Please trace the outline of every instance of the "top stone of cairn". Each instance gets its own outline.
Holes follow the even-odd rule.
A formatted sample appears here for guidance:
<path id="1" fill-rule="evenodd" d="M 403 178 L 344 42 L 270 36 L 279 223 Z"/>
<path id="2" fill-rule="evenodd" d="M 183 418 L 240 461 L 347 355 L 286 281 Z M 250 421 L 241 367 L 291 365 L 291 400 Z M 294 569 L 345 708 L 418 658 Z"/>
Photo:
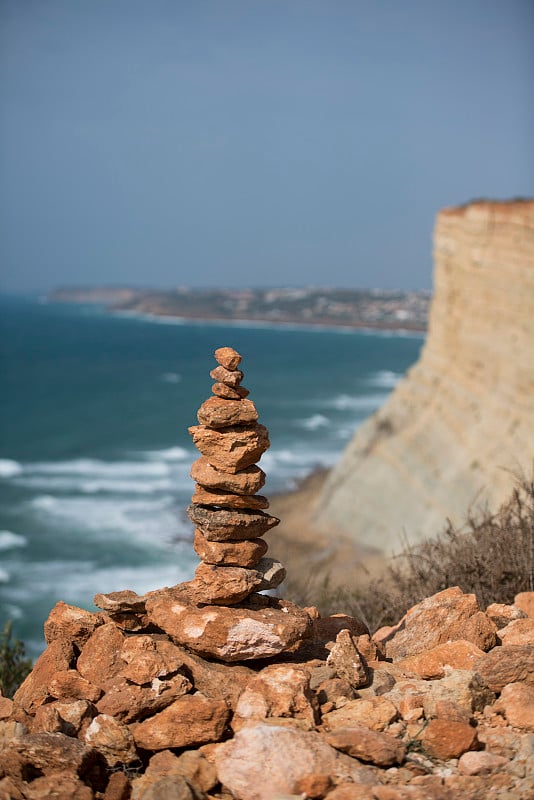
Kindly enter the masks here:
<path id="1" fill-rule="evenodd" d="M 228 370 L 236 370 L 242 359 L 242 356 L 237 351 L 230 347 L 222 347 L 217 349 L 216 348 L 214 355 L 217 362 L 222 366 Z"/>

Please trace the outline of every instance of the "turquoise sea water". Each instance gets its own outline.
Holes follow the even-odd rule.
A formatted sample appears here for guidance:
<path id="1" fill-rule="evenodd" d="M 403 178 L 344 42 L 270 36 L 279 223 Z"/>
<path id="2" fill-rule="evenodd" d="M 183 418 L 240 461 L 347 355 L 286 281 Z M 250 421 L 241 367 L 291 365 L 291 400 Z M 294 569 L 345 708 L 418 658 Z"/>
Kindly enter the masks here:
<path id="1" fill-rule="evenodd" d="M 423 336 L 238 324 L 185 323 L 111 315 L 96 307 L 39 303 L 35 299 L 4 298 L 0 301 L 2 390 L 0 394 L 0 622 L 13 618 L 16 636 L 25 640 L 33 656 L 43 647 L 42 625 L 50 609 L 59 599 L 91 609 L 93 594 L 128 588 L 143 592 L 191 578 L 197 561 L 191 546 L 192 528 L 184 513 L 194 485 L 189 477 L 190 464 L 198 456 L 186 429 L 196 422 L 196 409 L 211 393 L 214 348 L 230 344 L 243 354 L 244 381 L 270 434 L 271 448 L 260 461 L 268 476 L 264 494 L 289 488 L 316 467 L 333 464 L 359 424 L 380 405 L 409 366 L 418 358 Z"/>

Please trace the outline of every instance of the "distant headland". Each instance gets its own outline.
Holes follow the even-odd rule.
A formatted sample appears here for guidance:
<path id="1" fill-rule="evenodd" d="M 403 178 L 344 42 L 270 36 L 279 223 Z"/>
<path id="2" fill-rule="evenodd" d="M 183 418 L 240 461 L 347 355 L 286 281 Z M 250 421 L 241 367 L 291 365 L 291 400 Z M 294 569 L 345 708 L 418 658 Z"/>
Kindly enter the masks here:
<path id="1" fill-rule="evenodd" d="M 50 292 L 48 299 L 53 302 L 104 304 L 110 311 L 199 320 L 246 321 L 275 323 L 393 330 L 426 331 L 431 292 L 425 290 L 413 291 L 373 289 L 306 288 L 286 288 L 202 289 L 185 287 L 162 289 L 123 287 L 61 287 Z"/>

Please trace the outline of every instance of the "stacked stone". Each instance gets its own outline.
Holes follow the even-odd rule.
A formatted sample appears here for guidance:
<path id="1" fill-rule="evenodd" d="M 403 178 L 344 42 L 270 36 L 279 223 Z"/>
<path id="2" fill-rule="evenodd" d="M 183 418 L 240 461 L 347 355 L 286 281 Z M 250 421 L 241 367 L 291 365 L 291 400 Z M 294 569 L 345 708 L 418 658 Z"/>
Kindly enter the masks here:
<path id="1" fill-rule="evenodd" d="M 194 547 L 202 562 L 197 569 L 191 586 L 197 602 L 215 605 L 234 605 L 243 601 L 251 594 L 278 586 L 285 578 L 285 571 L 280 563 L 264 556 L 268 547 L 262 536 L 279 523 L 279 519 L 264 512 L 269 505 L 267 498 L 257 493 L 265 483 L 265 473 L 255 464 L 269 446 L 268 428 L 258 423 L 258 414 L 253 402 L 247 398 L 249 391 L 241 385 L 244 373 L 238 369 L 242 356 L 230 346 L 216 349 L 214 356 L 219 365 L 209 375 L 217 382 L 212 386 L 213 395 L 200 406 L 197 416 L 200 424 L 189 429 L 195 445 L 202 455 L 192 466 L 191 475 L 197 484 L 187 513 L 195 525 Z"/>

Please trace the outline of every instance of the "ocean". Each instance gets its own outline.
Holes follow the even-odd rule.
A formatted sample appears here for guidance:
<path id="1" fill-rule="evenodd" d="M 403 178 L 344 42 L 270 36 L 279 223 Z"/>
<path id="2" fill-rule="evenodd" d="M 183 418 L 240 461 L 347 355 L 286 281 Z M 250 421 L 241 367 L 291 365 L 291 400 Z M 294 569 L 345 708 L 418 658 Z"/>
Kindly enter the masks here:
<path id="1" fill-rule="evenodd" d="M 197 455 L 186 428 L 196 422 L 196 409 L 211 393 L 214 348 L 230 345 L 242 353 L 245 385 L 270 433 L 271 448 L 259 462 L 268 475 L 264 495 L 287 490 L 317 467 L 333 465 L 359 425 L 382 404 L 399 379 L 417 358 L 424 340 L 422 335 L 240 323 L 190 322 L 110 314 L 98 306 L 51 304 L 32 298 L 0 298 L 2 391 L 0 397 L 0 624 L 13 619 L 15 635 L 25 641 L 27 652 L 34 657 L 44 648 L 43 622 L 58 599 L 91 610 L 93 594 L 129 588 L 140 593 L 190 579 L 198 562 L 191 545 L 193 527 L 184 513 L 194 487 L 188 472 Z"/>

